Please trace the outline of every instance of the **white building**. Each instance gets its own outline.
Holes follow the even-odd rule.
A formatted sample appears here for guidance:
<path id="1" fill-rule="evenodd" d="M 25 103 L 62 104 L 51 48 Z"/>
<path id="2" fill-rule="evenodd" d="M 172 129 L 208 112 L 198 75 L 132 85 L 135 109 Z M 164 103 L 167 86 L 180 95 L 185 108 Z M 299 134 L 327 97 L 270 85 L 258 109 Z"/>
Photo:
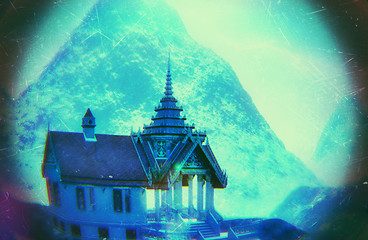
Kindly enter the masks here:
<path id="1" fill-rule="evenodd" d="M 200 239 L 219 234 L 218 220 L 222 217 L 214 210 L 214 188 L 225 188 L 227 184 L 227 176 L 221 169 L 209 145 L 205 143 L 206 133 L 195 130 L 194 125 L 185 124 L 186 118 L 181 116 L 182 109 L 173 96 L 169 66 L 166 82 L 165 94 L 155 109 L 156 114 L 149 125 L 145 125 L 142 132 L 133 133 L 129 136 L 96 134 L 94 130 L 96 125 L 94 117 L 89 108 L 82 120 L 83 133 L 48 131 L 43 162 L 43 175 L 46 179 L 49 198 L 49 209 L 55 226 L 57 238 L 62 239 L 146 239 L 165 238 L 176 239 L 189 237 Z M 147 190 L 154 190 L 155 208 L 153 213 L 147 212 Z M 183 208 L 182 187 L 188 187 L 188 208 Z M 193 193 L 193 178 L 197 179 L 197 194 Z M 181 224 L 186 219 L 196 220 L 187 224 Z M 197 205 L 193 205 L 193 195 L 197 198 Z M 183 226 L 178 228 L 172 226 Z"/>

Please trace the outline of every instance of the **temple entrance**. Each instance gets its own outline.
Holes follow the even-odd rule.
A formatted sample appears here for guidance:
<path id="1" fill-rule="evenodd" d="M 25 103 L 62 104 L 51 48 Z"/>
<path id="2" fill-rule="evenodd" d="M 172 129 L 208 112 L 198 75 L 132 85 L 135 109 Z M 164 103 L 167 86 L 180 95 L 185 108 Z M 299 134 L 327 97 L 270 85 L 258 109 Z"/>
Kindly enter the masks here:
<path id="1" fill-rule="evenodd" d="M 156 221 L 169 220 L 169 221 L 177 215 L 187 221 L 194 220 L 201 220 L 205 218 L 205 213 L 214 209 L 214 190 L 210 181 L 211 180 L 209 175 L 203 175 L 183 174 L 181 173 L 176 180 L 168 190 L 154 189 L 156 190 L 147 190 L 147 198 L 148 220 L 151 221 Z"/>

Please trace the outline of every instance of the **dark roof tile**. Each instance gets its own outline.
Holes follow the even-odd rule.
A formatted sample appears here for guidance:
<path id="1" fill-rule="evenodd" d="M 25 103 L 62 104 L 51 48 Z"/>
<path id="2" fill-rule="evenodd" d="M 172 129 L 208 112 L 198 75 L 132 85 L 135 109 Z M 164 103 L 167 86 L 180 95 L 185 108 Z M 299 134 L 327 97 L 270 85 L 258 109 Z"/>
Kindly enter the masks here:
<path id="1" fill-rule="evenodd" d="M 49 137 L 52 144 L 54 153 L 59 166 L 62 178 L 83 178 L 101 180 L 138 181 L 148 181 L 130 136 L 106 135 L 100 134 L 96 134 L 97 142 L 91 142 L 85 141 L 82 133 L 50 132 Z"/>

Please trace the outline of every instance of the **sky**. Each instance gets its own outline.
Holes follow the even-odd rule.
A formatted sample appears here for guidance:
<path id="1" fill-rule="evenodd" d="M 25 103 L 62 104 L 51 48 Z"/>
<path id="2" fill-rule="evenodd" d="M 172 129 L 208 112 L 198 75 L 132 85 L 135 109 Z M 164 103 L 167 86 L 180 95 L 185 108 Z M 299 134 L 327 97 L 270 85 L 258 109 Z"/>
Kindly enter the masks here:
<path id="1" fill-rule="evenodd" d="M 190 0 L 182 1 L 166 0 L 178 12 L 188 32 L 195 41 L 212 50 L 224 59 L 231 65 L 244 89 L 250 95 L 258 110 L 287 148 L 313 169 L 311 158 L 324 128 L 332 113 L 341 99 L 351 93 L 350 76 L 346 67 L 351 58 L 343 58 L 336 38 L 320 15 L 325 12 L 325 6 L 313 7 L 303 1 L 281 0 L 277 1 L 265 0 L 235 0 L 230 3 L 224 0 L 198 1 Z M 31 43 L 25 52 L 15 88 L 11 93 L 15 98 L 33 82 L 55 55 L 63 44 L 67 42 L 74 29 L 79 26 L 96 1 L 83 1 L 59 0 L 49 7 L 39 24 L 34 25 Z"/>
<path id="2" fill-rule="evenodd" d="M 281 0 L 277 1 L 241 0 L 226 1 L 222 0 L 188 0 L 184 1 L 166 0 L 170 5 L 177 10 L 189 34 L 199 43 L 215 52 L 231 65 L 244 89 L 251 97 L 260 112 L 288 149 L 303 160 L 308 165 L 321 133 L 332 113 L 340 100 L 352 92 L 349 72 L 346 68 L 352 58 L 343 58 L 335 36 L 320 15 L 326 11 L 323 5 L 318 10 L 301 1 Z M 31 43 L 25 52 L 23 61 L 19 71 L 16 88 L 11 93 L 15 98 L 35 80 L 46 66 L 83 20 L 96 1 L 81 0 L 77 2 L 70 0 L 58 0 L 46 13 L 41 23 L 33 27 L 35 33 L 31 35 Z"/>
<path id="3" fill-rule="evenodd" d="M 321 134 L 330 116 L 341 99 L 351 92 L 350 80 L 346 68 L 346 63 L 342 56 L 334 36 L 319 14 L 325 10 L 323 5 L 320 9 L 313 9 L 303 1 L 291 1 L 285 0 L 273 1 L 259 0 L 233 1 L 229 2 L 224 0 L 202 1 L 189 0 L 185 1 L 179 1 L 169 0 L 170 5 L 176 9 L 181 17 L 189 34 L 202 45 L 211 49 L 230 63 L 245 90 L 249 93 L 256 106 L 279 138 L 283 141 L 287 149 L 299 157 L 308 165 Z"/>
<path id="4" fill-rule="evenodd" d="M 252 0 L 242 1 L 236 0 L 229 3 L 223 0 L 203 1 L 179 1 L 167 0 L 169 4 L 177 10 L 189 34 L 199 43 L 215 52 L 229 62 L 239 79 L 244 89 L 249 93 L 257 108 L 288 149 L 303 160 L 308 165 L 321 133 L 331 114 L 342 97 L 346 96 L 351 90 L 344 60 L 339 53 L 339 48 L 328 28 L 318 16 L 323 9 L 313 9 L 301 1 L 260 1 Z M 74 28 L 78 26 L 95 1 L 83 1 L 75 4 L 70 1 L 58 1 L 45 17 L 44 23 L 36 26 L 37 32 L 27 53 L 21 69 L 22 74 L 18 78 L 15 96 L 21 93 L 30 83 L 36 79 L 61 46 L 67 41 Z"/>
<path id="5" fill-rule="evenodd" d="M 46 14 L 44 14 L 43 21 L 33 27 L 36 34 L 33 35 L 30 46 L 27 48 L 21 69 L 22 74 L 18 76 L 15 87 L 12 94 L 16 97 L 23 91 L 34 81 L 38 78 L 42 71 L 53 58 L 60 48 L 67 42 L 74 30 L 76 28 L 82 23 L 83 19 L 97 1 L 90 1 L 84 0 L 75 2 L 75 1 L 66 0 L 64 1 L 55 1 L 55 4 L 47 10 Z"/>

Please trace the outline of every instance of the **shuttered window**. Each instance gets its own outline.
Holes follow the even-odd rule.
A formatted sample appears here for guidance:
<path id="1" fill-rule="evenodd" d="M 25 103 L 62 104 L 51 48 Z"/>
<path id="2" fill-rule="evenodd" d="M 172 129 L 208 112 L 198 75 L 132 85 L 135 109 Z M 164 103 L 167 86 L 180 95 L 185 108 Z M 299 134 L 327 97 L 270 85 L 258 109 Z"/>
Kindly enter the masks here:
<path id="1" fill-rule="evenodd" d="M 122 210 L 122 191 L 119 189 L 114 189 L 113 192 L 113 203 L 114 211 L 117 212 L 122 212 L 123 208 Z"/>
<path id="2" fill-rule="evenodd" d="M 85 204 L 84 189 L 80 187 L 78 187 L 77 186 L 76 191 L 77 206 L 79 210 L 84 211 L 85 209 Z"/>

